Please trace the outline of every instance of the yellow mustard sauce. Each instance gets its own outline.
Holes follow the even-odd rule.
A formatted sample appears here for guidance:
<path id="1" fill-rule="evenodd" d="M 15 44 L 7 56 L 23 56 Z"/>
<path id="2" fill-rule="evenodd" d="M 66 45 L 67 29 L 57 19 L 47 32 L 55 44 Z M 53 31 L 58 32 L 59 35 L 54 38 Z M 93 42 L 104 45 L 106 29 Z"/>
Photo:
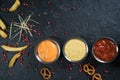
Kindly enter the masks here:
<path id="1" fill-rule="evenodd" d="M 87 52 L 87 50 L 85 42 L 81 41 L 83 40 L 77 39 L 72 39 L 70 40 L 65 44 L 64 49 L 65 56 L 71 61 L 77 61 L 81 60 L 86 56 Z"/>

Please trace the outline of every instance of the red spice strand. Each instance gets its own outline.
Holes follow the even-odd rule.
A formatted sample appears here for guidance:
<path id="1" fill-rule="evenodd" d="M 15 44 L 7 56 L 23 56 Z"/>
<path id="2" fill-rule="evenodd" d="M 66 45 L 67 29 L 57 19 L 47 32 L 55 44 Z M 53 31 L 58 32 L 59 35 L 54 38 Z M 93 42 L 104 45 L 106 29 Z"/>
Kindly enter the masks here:
<path id="1" fill-rule="evenodd" d="M 82 72 L 83 71 L 82 66 L 82 64 L 79 64 L 79 72 Z"/>
<path id="2" fill-rule="evenodd" d="M 61 14 L 62 13 L 57 13 L 57 16 L 60 16 Z"/>
<path id="3" fill-rule="evenodd" d="M 50 5 L 52 3 L 48 0 L 47 4 Z"/>
<path id="4" fill-rule="evenodd" d="M 6 43 L 2 43 L 2 45 L 6 45 Z"/>
<path id="5" fill-rule="evenodd" d="M 23 37 L 26 35 L 22 34 L 20 35 Z"/>
<path id="6" fill-rule="evenodd" d="M 72 70 L 74 68 L 71 67 L 68 69 Z"/>
<path id="7" fill-rule="evenodd" d="M 73 6 L 72 5 L 71 10 L 75 10 L 76 8 L 77 7 Z"/>
<path id="8" fill-rule="evenodd" d="M 31 42 L 27 42 L 27 45 L 30 46 L 28 47 L 32 49 L 33 47 Z"/>
<path id="9" fill-rule="evenodd" d="M 42 33 L 38 32 L 38 36 L 42 35 L 40 34 Z"/>
<path id="10" fill-rule="evenodd" d="M 14 47 L 17 47 L 17 44 L 14 44 Z"/>
<path id="11" fill-rule="evenodd" d="M 75 66 L 74 62 L 73 64 L 72 62 L 72 66 Z"/>
<path id="12" fill-rule="evenodd" d="M 32 26 L 28 21 L 27 23 L 27 27 L 28 25 L 31 30 L 32 30 Z"/>
<path id="13" fill-rule="evenodd" d="M 6 63 L 8 63 L 7 56 L 7 55 L 4 51 L 2 54 L 2 60 Z"/>
<path id="14" fill-rule="evenodd" d="M 108 73 L 110 72 L 106 69 L 102 72 L 107 73 Z"/>
<path id="15" fill-rule="evenodd" d="M 52 22 L 48 21 L 48 25 L 52 24 L 50 23 Z"/>
<path id="16" fill-rule="evenodd" d="M 7 8 L 2 7 L 1 9 L 0 7 L 1 11 L 7 11 L 9 9 Z"/>
<path id="17" fill-rule="evenodd" d="M 31 43 L 29 42 L 26 44 L 29 46 L 31 46 Z"/>
<path id="18" fill-rule="evenodd" d="M 70 64 L 66 63 L 66 67 L 65 71 L 69 71 L 74 69 L 72 68 L 76 65 L 74 63 Z"/>
<path id="19" fill-rule="evenodd" d="M 21 55 L 25 54 L 25 51 L 23 51 L 22 50 Z"/>
<path id="20" fill-rule="evenodd" d="M 40 31 L 39 33 L 37 29 L 34 29 L 33 31 L 35 34 L 36 32 L 39 37 L 41 35 Z"/>
<path id="21" fill-rule="evenodd" d="M 20 57 L 19 60 L 20 65 L 23 65 L 24 58 L 22 57 Z"/>
<path id="22" fill-rule="evenodd" d="M 84 70 L 81 68 L 79 68 L 79 72 L 82 72 Z"/>
<path id="23" fill-rule="evenodd" d="M 53 71 L 51 71 L 51 74 L 54 75 L 56 73 Z"/>
<path id="24" fill-rule="evenodd" d="M 57 34 L 53 34 L 54 37 L 57 37 Z"/>
<path id="25" fill-rule="evenodd" d="M 28 42 L 29 41 L 29 37 L 27 36 L 25 36 L 22 41 L 23 42 Z"/>
<path id="26" fill-rule="evenodd" d="M 38 32 L 35 28 L 33 31 L 34 32 L 36 32 L 34 33 Z"/>
<path id="27" fill-rule="evenodd" d="M 79 67 L 82 67 L 82 64 L 79 64 Z"/>
<path id="28" fill-rule="evenodd" d="M 1 44 L 4 45 L 10 46 L 11 45 L 7 42 Z"/>
<path id="29" fill-rule="evenodd" d="M 28 7 L 30 5 L 27 3 L 23 3 L 24 8 L 25 7 Z"/>
<path id="30" fill-rule="evenodd" d="M 62 60 L 61 58 L 60 63 L 63 63 L 63 59 Z"/>

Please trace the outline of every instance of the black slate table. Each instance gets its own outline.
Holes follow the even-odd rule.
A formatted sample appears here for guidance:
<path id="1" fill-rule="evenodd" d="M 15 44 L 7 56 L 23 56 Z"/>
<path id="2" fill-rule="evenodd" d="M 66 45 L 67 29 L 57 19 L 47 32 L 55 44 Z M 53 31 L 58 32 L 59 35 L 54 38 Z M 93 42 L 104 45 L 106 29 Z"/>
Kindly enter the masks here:
<path id="1" fill-rule="evenodd" d="M 33 29 L 37 29 L 39 33 L 39 36 L 37 33 L 33 32 L 33 37 L 29 37 L 29 40 L 32 45 L 24 51 L 28 52 L 24 54 L 23 54 L 21 58 L 23 62 L 22 66 L 19 62 L 19 60 L 17 60 L 17 61 L 12 69 L 8 69 L 8 62 L 3 61 L 3 53 L 4 51 L 7 55 L 7 61 L 9 61 L 11 58 L 15 53 L 9 52 L 5 52 L 1 47 L 0 50 L 0 80 L 43 80 L 42 76 L 40 74 L 40 69 L 44 67 L 48 67 L 52 72 L 52 76 L 51 80 L 91 80 L 91 76 L 87 75 L 84 71 L 79 71 L 80 68 L 81 70 L 81 65 L 83 65 L 86 63 L 90 63 L 95 66 L 96 70 L 96 73 L 100 73 L 102 76 L 103 80 L 119 80 L 120 78 L 120 54 L 114 62 L 107 64 L 103 64 L 96 61 L 93 57 L 91 51 L 93 43 L 98 39 L 102 37 L 110 37 L 114 39 L 118 44 L 119 46 L 120 42 L 120 0 L 21 0 L 21 5 L 19 9 L 12 13 L 8 12 L 7 9 L 8 8 L 13 4 L 14 0 L 3 0 L 5 1 L 0 3 L 1 5 L 0 18 L 6 23 L 7 27 L 6 31 L 9 35 L 9 26 L 11 22 L 11 20 L 18 21 L 18 14 L 22 15 L 23 19 L 24 18 L 30 14 L 34 13 L 31 18 L 39 22 L 40 24 L 33 27 Z M 88 42 L 89 50 L 88 57 L 81 63 L 75 63 L 73 64 L 67 61 L 64 57 L 61 50 L 61 55 L 57 62 L 56 62 L 52 64 L 43 64 L 39 62 L 36 58 L 34 54 L 34 49 L 37 43 L 41 40 L 47 38 L 55 38 L 60 44 L 60 45 L 62 49 L 63 45 L 67 39 L 71 38 L 73 37 L 80 37 L 86 40 L 87 44 Z M 5 39 L 0 38 L 0 45 L 4 43 L 8 43 L 12 46 L 16 40 L 16 39 L 9 41 L 9 38 Z M 21 46 L 28 43 L 26 42 L 22 42 L 21 40 L 20 46 Z"/>

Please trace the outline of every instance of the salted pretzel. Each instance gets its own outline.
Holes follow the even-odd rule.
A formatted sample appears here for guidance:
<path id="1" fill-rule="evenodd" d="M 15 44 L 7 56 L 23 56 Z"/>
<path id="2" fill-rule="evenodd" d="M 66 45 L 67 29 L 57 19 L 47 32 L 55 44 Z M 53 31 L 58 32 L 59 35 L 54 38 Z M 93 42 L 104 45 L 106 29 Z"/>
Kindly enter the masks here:
<path id="1" fill-rule="evenodd" d="M 98 73 L 97 73 L 92 76 L 92 80 L 102 80 L 102 78 L 100 74 Z"/>
<path id="2" fill-rule="evenodd" d="M 83 67 L 83 70 L 90 75 L 93 75 L 95 73 L 95 69 L 94 66 L 90 65 L 90 63 L 87 63 L 89 64 L 85 64 Z"/>
<path id="3" fill-rule="evenodd" d="M 47 68 L 42 68 L 40 72 L 44 79 L 46 80 L 50 80 L 51 76 L 51 71 Z"/>

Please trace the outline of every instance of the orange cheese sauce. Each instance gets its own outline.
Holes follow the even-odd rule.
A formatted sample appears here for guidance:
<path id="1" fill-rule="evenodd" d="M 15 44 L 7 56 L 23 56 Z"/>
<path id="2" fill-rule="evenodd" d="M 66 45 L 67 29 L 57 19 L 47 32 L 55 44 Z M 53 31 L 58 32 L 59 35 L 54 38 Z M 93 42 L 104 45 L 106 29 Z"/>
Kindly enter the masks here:
<path id="1" fill-rule="evenodd" d="M 57 45 L 50 40 L 45 40 L 41 42 L 40 42 L 37 49 L 38 55 L 41 60 L 45 62 L 53 62 L 55 59 L 56 61 L 56 59 L 58 55 L 58 49 Z"/>

